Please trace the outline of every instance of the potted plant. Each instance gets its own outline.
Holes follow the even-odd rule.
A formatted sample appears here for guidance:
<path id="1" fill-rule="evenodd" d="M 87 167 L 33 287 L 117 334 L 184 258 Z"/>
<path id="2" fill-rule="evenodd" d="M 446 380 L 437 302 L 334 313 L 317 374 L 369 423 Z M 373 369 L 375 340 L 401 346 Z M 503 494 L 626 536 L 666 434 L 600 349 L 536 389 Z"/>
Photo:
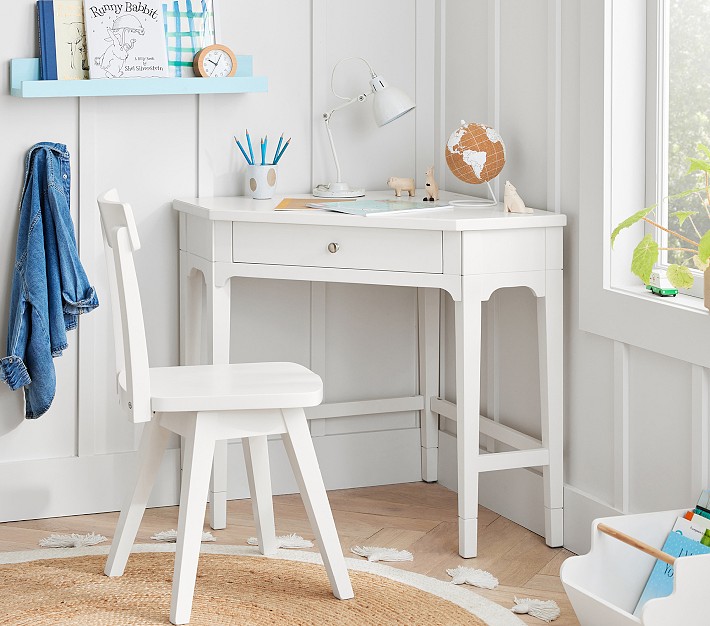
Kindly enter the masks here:
<path id="1" fill-rule="evenodd" d="M 619 232 L 641 221 L 669 234 L 667 247 L 660 247 L 653 235 L 648 233 L 644 236 L 634 250 L 631 265 L 631 272 L 642 280 L 644 284 L 648 284 L 652 270 L 658 259 L 659 252 L 668 251 L 670 263 L 667 268 L 667 279 L 677 289 L 693 287 L 694 279 L 690 266 L 704 272 L 704 299 L 706 308 L 710 308 L 710 228 L 698 228 L 699 216 L 710 219 L 710 148 L 700 143 L 698 149 L 703 158 L 691 158 L 688 173 L 695 173 L 703 178 L 703 184 L 699 187 L 681 191 L 668 197 L 669 205 L 669 227 L 664 226 L 655 219 L 656 204 L 638 211 L 617 225 L 611 235 L 612 249 Z M 683 206 L 670 210 L 670 202 L 682 201 Z"/>

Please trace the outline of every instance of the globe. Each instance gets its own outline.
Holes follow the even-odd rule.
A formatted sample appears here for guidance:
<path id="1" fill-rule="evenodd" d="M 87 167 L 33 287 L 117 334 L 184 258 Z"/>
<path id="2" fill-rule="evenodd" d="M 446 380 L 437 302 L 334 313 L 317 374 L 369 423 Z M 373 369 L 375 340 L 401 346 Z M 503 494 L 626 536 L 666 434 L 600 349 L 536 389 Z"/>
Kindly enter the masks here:
<path id="1" fill-rule="evenodd" d="M 460 126 L 450 136 L 446 149 L 446 161 L 449 168 L 456 177 L 465 182 L 473 184 L 479 184 L 489 181 L 497 176 L 501 171 L 505 163 L 505 148 L 501 137 L 495 129 L 481 124 L 462 121 Z"/>

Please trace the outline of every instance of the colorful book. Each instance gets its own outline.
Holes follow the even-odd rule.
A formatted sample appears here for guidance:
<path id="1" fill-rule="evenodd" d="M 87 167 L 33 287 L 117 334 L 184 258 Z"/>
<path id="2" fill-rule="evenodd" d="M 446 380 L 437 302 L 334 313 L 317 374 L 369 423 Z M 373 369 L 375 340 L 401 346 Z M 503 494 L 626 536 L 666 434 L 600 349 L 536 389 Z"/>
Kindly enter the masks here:
<path id="1" fill-rule="evenodd" d="M 175 77 L 194 77 L 193 62 L 195 55 L 202 49 L 215 43 L 215 30 L 213 0 L 163 0 L 164 19 L 165 23 L 164 27 L 167 47 L 169 75 Z"/>
<path id="2" fill-rule="evenodd" d="M 639 617 L 644 604 L 651 599 L 665 597 L 671 594 L 673 590 L 673 580 L 674 570 L 672 566 L 657 559 L 633 615 Z M 677 532 L 670 532 L 662 548 L 663 552 L 675 557 L 683 557 L 693 555 L 710 553 L 710 547 L 688 538 Z"/>
<path id="3" fill-rule="evenodd" d="M 106 78 L 155 78 L 168 76 L 168 67 L 164 25 L 163 5 L 162 0 L 145 0 L 107 4 L 92 0 L 84 0 L 84 10 L 89 59 L 90 75 L 91 79 Z"/>
<path id="4" fill-rule="evenodd" d="M 46 80 L 80 80 L 89 78 L 83 14 L 83 0 L 38 0 L 37 5 L 39 29 L 41 79 Z"/>

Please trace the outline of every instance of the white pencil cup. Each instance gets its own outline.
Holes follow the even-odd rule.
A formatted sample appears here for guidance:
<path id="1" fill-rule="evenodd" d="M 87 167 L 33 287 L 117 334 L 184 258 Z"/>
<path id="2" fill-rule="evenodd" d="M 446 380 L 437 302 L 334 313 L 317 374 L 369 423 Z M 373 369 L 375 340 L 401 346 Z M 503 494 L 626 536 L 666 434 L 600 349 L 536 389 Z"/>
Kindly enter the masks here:
<path id="1" fill-rule="evenodd" d="M 266 164 L 268 165 L 248 165 L 246 171 L 246 194 L 255 199 L 269 199 L 273 197 L 276 189 L 278 177 L 278 165 Z"/>

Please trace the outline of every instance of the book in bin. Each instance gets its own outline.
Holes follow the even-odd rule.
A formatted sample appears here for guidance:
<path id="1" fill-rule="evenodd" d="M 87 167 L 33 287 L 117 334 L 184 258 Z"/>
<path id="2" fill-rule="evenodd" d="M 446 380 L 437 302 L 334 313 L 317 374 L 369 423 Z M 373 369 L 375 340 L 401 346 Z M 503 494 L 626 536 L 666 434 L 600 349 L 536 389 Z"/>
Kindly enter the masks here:
<path id="1" fill-rule="evenodd" d="M 80 80 L 89 78 L 89 71 L 83 13 L 83 0 L 37 0 L 40 52 L 40 73 L 42 80 Z"/>
<path id="2" fill-rule="evenodd" d="M 168 76 L 168 67 L 164 25 L 163 5 L 161 0 L 146 0 L 131 2 L 102 3 L 96 0 L 84 0 L 84 11 L 90 70 L 90 78 L 155 78 Z"/>
<path id="3" fill-rule="evenodd" d="M 710 547 L 704 545 L 688 536 L 695 534 L 688 522 L 682 518 L 678 518 L 674 528 L 669 534 L 663 546 L 662 551 L 675 557 L 682 557 L 710 553 Z M 647 601 L 656 598 L 665 597 L 671 594 L 673 590 L 674 567 L 657 559 L 635 609 L 633 615 L 639 617 L 642 609 Z"/>

